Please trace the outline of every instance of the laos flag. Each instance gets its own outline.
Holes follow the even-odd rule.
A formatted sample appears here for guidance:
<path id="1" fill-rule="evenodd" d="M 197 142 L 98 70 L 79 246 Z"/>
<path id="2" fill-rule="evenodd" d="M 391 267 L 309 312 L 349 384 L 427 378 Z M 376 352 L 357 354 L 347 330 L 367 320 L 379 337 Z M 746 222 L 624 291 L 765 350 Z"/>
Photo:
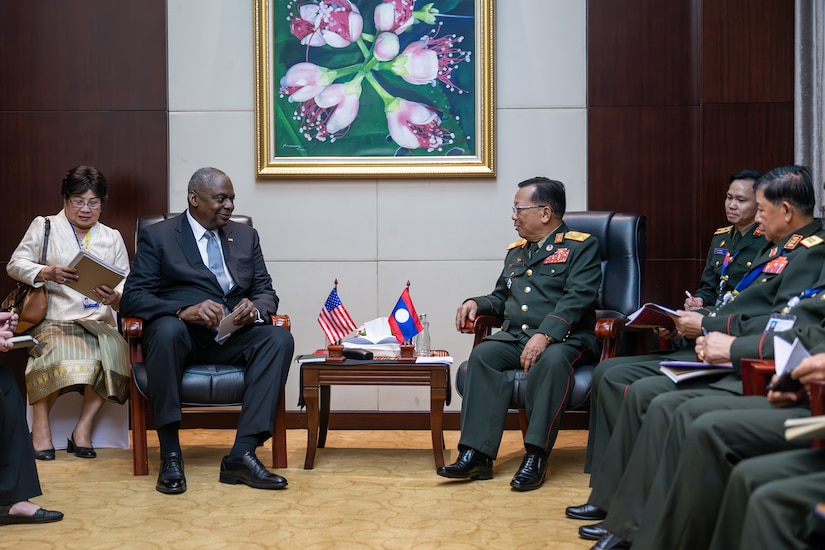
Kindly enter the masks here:
<path id="1" fill-rule="evenodd" d="M 416 312 L 409 294 L 408 288 L 405 288 L 401 295 L 390 316 L 388 321 L 393 334 L 400 344 L 411 339 L 423 329 Z"/>

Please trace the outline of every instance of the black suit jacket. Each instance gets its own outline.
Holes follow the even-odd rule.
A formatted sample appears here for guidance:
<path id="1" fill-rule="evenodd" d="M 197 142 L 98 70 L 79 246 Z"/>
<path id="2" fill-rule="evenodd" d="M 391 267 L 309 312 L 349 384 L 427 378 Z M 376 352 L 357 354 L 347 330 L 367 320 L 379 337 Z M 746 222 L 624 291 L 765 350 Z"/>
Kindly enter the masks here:
<path id="1" fill-rule="evenodd" d="M 138 239 L 136 253 L 124 290 L 119 310 L 123 316 L 136 317 L 149 321 L 162 316 L 176 315 L 178 310 L 209 299 L 225 304 L 231 311 L 244 296 L 253 302 L 264 319 L 277 312 L 278 299 L 265 265 L 258 234 L 252 227 L 231 221 L 219 231 L 226 265 L 236 285 L 225 296 L 216 278 L 202 261 L 190 224 L 184 214 L 149 226 L 141 230 Z"/>

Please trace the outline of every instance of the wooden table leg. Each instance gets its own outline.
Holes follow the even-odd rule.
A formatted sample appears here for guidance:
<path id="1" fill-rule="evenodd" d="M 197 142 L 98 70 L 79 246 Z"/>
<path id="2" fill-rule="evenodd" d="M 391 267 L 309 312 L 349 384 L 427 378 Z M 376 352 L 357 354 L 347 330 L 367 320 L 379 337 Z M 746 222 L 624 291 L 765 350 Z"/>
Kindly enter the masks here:
<path id="1" fill-rule="evenodd" d="M 303 396 L 307 412 L 307 448 L 304 469 L 313 469 L 318 441 L 319 419 L 319 386 L 310 387 L 306 386 L 303 389 Z"/>
<path id="2" fill-rule="evenodd" d="M 324 448 L 328 430 L 330 411 L 330 399 L 331 387 L 328 385 L 322 385 L 320 388 L 320 430 L 318 438 L 318 448 Z"/>
<path id="3" fill-rule="evenodd" d="M 444 460 L 443 448 L 444 444 L 443 437 L 443 410 L 446 398 L 446 388 L 431 387 L 431 401 L 430 420 L 432 441 L 434 457 L 436 467 L 441 467 L 445 465 Z"/>

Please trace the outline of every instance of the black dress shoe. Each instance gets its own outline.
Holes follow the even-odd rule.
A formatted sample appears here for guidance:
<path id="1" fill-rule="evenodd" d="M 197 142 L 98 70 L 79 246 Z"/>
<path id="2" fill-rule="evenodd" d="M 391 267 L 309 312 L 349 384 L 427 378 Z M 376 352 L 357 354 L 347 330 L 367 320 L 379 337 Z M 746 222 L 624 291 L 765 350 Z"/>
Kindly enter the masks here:
<path id="1" fill-rule="evenodd" d="M 68 438 L 67 443 L 67 449 L 66 449 L 68 453 L 74 453 L 77 457 L 86 458 L 94 458 L 97 456 L 96 452 L 93 447 L 85 447 L 77 446 L 74 441 L 74 434 L 72 433 L 71 437 Z"/>
<path id="2" fill-rule="evenodd" d="M 221 463 L 219 481 L 223 483 L 232 484 L 242 483 L 254 488 L 267 489 L 282 489 L 287 487 L 288 483 L 286 479 L 279 475 L 269 472 L 252 451 L 248 451 L 238 458 L 224 457 Z"/>
<path id="3" fill-rule="evenodd" d="M 514 476 L 510 484 L 512 488 L 521 491 L 535 490 L 541 487 L 544 481 L 547 470 L 547 459 L 534 453 L 526 453 L 519 469 Z"/>
<path id="4" fill-rule="evenodd" d="M 13 515 L 9 513 L 11 505 L 7 506 L 0 506 L 0 525 L 23 524 L 33 524 L 46 523 L 60 521 L 65 515 L 58 511 L 51 511 L 40 508 L 32 516 Z"/>
<path id="5" fill-rule="evenodd" d="M 594 540 L 598 541 L 610 532 L 606 530 L 601 522 L 590 525 L 579 526 L 578 533 L 581 538 L 588 540 Z"/>
<path id="6" fill-rule="evenodd" d="M 629 544 L 618 536 L 608 532 L 605 536 L 600 539 L 595 545 L 591 547 L 591 550 L 600 550 L 623 549 L 630 548 Z"/>
<path id="7" fill-rule="evenodd" d="M 162 462 L 156 486 L 156 490 L 165 494 L 181 494 L 187 490 L 186 480 L 184 473 L 181 453 L 176 451 L 165 453 L 162 457 Z"/>
<path id="8" fill-rule="evenodd" d="M 567 507 L 565 510 L 566 517 L 579 520 L 600 521 L 606 518 L 607 513 L 593 505 L 586 503 L 582 505 Z"/>
<path id="9" fill-rule="evenodd" d="M 43 461 L 51 460 L 55 460 L 56 455 L 55 452 L 55 448 L 50 448 L 52 449 L 38 450 L 35 449 L 35 458 L 38 460 L 45 460 Z"/>
<path id="10" fill-rule="evenodd" d="M 471 448 L 467 448 L 460 453 L 456 461 L 452 465 L 438 467 L 436 473 L 443 477 L 455 479 L 472 479 L 483 480 L 492 479 L 492 459 L 482 453 Z"/>

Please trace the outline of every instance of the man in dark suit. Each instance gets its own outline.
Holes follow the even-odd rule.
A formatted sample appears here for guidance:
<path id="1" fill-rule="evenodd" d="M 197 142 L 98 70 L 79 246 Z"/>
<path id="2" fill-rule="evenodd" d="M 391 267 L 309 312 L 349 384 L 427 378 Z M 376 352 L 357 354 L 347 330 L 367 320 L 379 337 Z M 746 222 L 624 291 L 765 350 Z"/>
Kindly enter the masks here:
<path id="1" fill-rule="evenodd" d="M 594 360 L 599 354 L 599 343 L 594 334 L 596 299 L 601 280 L 599 244 L 590 234 L 569 230 L 562 220 L 566 205 L 565 189 L 561 182 L 539 177 L 520 182 L 515 196 L 512 219 L 521 239 L 510 245 L 494 290 L 491 294 L 468 299 L 457 309 L 456 324 L 460 330 L 466 319 L 474 320 L 480 313 L 503 317 L 502 330 L 486 338 L 471 352 L 462 409 L 458 460 L 452 465 L 438 468 L 437 474 L 449 478 L 491 479 L 492 460 L 496 457 L 512 392 L 513 371 L 520 369 L 531 372 L 525 401 L 529 427 L 525 435 L 525 456 L 510 485 L 515 490 L 525 491 L 540 488 L 546 476 L 548 455 L 554 444 L 569 394 L 573 370 L 579 363 Z"/>
<path id="2" fill-rule="evenodd" d="M 0 366 L 0 525 L 45 523 L 58 521 L 63 518 L 62 512 L 46 510 L 27 500 L 42 494 L 35 462 L 34 449 L 26 421 L 25 408 L 12 371 L 4 366 Z M 13 330 L 17 324 L 17 315 L 9 312 L 0 312 L 0 351 L 7 352 L 11 345 L 8 339 L 13 337 Z"/>
<path id="3" fill-rule="evenodd" d="M 221 464 L 219 481 L 232 484 L 243 483 L 255 488 L 280 489 L 287 487 L 287 480 L 266 470 L 255 454 L 255 448 L 270 437 L 276 406 L 285 384 L 294 347 L 292 336 L 286 329 L 271 325 L 267 319 L 277 311 L 278 299 L 265 265 L 257 232 L 248 226 L 230 221 L 234 206 L 235 192 L 229 177 L 216 168 L 201 168 L 192 175 L 188 187 L 188 209 L 185 213 L 141 230 L 131 271 L 126 282 L 120 310 L 123 315 L 144 318 L 143 344 L 148 380 L 148 391 L 158 432 L 162 462 L 156 489 L 167 494 L 180 494 L 187 489 L 178 432 L 181 419 L 180 383 L 184 366 L 195 362 L 245 365 L 245 393 L 234 445 Z M 231 312 L 236 315 L 233 324 L 241 327 L 222 343 L 215 341 L 217 329 L 222 319 Z"/>

